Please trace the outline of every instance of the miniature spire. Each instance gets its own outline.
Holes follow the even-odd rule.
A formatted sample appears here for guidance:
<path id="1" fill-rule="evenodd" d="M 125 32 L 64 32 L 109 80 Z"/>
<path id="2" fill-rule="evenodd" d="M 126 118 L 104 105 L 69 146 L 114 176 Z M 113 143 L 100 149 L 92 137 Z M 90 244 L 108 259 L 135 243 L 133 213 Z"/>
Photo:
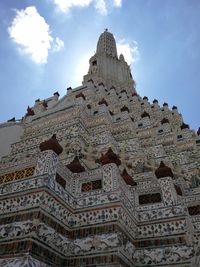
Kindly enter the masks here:
<path id="1" fill-rule="evenodd" d="M 61 145 L 58 142 L 56 138 L 56 134 L 52 134 L 54 135 L 49 139 L 41 143 L 40 146 L 39 145 L 41 151 L 52 150 L 58 155 L 62 153 L 63 149 Z"/>
<path id="2" fill-rule="evenodd" d="M 34 110 L 28 106 L 26 116 L 31 116 L 35 115 Z"/>
<path id="3" fill-rule="evenodd" d="M 43 107 L 46 108 L 48 107 L 48 105 L 45 99 L 42 103 Z"/>
<path id="4" fill-rule="evenodd" d="M 131 176 L 127 173 L 126 169 L 124 169 L 121 175 L 126 183 L 127 184 L 132 186 L 136 186 L 138 184 L 133 180 L 132 176 Z"/>
<path id="5" fill-rule="evenodd" d="M 117 154 L 116 155 L 110 147 L 107 152 L 104 155 L 103 152 L 100 158 L 100 161 L 102 165 L 108 164 L 111 163 L 115 163 L 118 167 L 121 163 L 121 160 L 119 158 Z"/>
<path id="6" fill-rule="evenodd" d="M 124 56 L 123 54 L 120 54 L 119 59 L 121 61 L 125 61 Z"/>
<path id="7" fill-rule="evenodd" d="M 121 112 L 123 112 L 127 111 L 129 114 L 129 110 L 128 107 L 124 105 L 121 109 Z"/>
<path id="8" fill-rule="evenodd" d="M 52 95 L 60 97 L 59 96 L 61 95 L 57 92 L 59 91 L 57 91 Z"/>
<path id="9" fill-rule="evenodd" d="M 181 130 L 185 129 L 189 129 L 189 125 L 184 123 L 184 121 L 180 127 L 181 127 Z"/>
<path id="10" fill-rule="evenodd" d="M 133 98 L 134 96 L 138 96 L 139 95 L 135 92 L 132 93 Z"/>
<path id="11" fill-rule="evenodd" d="M 160 166 L 156 169 L 155 174 L 157 178 L 170 177 L 174 178 L 172 177 L 174 176 L 172 171 L 170 167 L 166 166 L 162 160 L 160 163 Z"/>
<path id="12" fill-rule="evenodd" d="M 169 123 L 169 120 L 166 118 L 164 118 L 161 120 L 161 124 Z"/>
<path id="13" fill-rule="evenodd" d="M 15 122 L 15 120 L 16 122 L 15 117 L 12 118 L 6 121 L 9 122 Z"/>
<path id="14" fill-rule="evenodd" d="M 86 99 L 84 94 L 81 92 L 79 93 L 74 97 L 78 98 L 81 97 L 85 100 Z"/>
<path id="15" fill-rule="evenodd" d="M 107 107 L 108 105 L 107 101 L 103 98 L 102 100 L 97 103 L 100 105 L 105 104 Z"/>
<path id="16" fill-rule="evenodd" d="M 180 186 L 175 184 L 174 186 L 177 194 L 181 196 L 183 195 L 182 191 Z"/>
<path id="17" fill-rule="evenodd" d="M 76 155 L 72 162 L 67 165 L 67 167 L 71 172 L 76 173 L 84 172 L 85 170 L 85 169 L 81 164 L 78 157 Z"/>
<path id="18" fill-rule="evenodd" d="M 148 114 L 146 111 L 144 111 L 141 116 L 142 118 L 149 117 L 150 118 L 149 112 Z"/>

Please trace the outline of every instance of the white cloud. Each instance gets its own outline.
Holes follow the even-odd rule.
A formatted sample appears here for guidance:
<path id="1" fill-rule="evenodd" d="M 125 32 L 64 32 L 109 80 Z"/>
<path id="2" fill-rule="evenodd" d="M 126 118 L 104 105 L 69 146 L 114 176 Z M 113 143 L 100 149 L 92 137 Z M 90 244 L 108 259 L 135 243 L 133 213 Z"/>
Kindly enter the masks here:
<path id="1" fill-rule="evenodd" d="M 56 36 L 55 41 L 53 47 L 53 51 L 57 52 L 58 51 L 63 47 L 64 47 L 64 42 L 60 39 L 57 37 Z"/>
<path id="2" fill-rule="evenodd" d="M 95 5 L 94 6 L 101 15 L 107 15 L 108 11 L 108 7 L 107 6 L 108 0 L 53 0 L 54 4 L 57 6 L 58 10 L 65 13 L 69 12 L 71 8 L 76 7 L 87 7 L 91 4 Z M 112 0 L 111 5 L 111 6 L 116 7 L 121 7 L 122 5 L 122 0 Z"/>
<path id="3" fill-rule="evenodd" d="M 133 63 L 139 60 L 140 56 L 138 45 L 136 41 L 135 41 L 131 44 L 126 42 L 125 39 L 123 39 L 118 42 L 117 43 L 117 48 L 119 56 L 121 54 L 123 54 L 125 58 L 125 59 L 129 65 L 130 64 Z"/>
<path id="4" fill-rule="evenodd" d="M 60 50 L 60 48 L 64 45 L 63 41 L 58 38 L 54 39 L 51 35 L 50 29 L 44 18 L 39 14 L 35 6 L 31 6 L 21 10 L 16 10 L 16 15 L 11 24 L 8 30 L 10 37 L 14 42 L 18 44 L 21 52 L 25 54 L 30 55 L 32 60 L 37 63 L 46 63 L 47 61 L 49 50 L 53 47 L 55 42 L 56 51 Z"/>
<path id="5" fill-rule="evenodd" d="M 107 11 L 106 4 L 104 0 L 96 0 L 95 7 L 99 12 L 99 13 L 103 15 L 107 15 Z"/>
<path id="6" fill-rule="evenodd" d="M 122 5 L 122 0 L 113 0 L 113 2 L 114 6 L 119 7 L 123 6 Z"/>
<path id="7" fill-rule="evenodd" d="M 94 0 L 53 0 L 56 5 L 60 11 L 64 12 L 68 12 L 70 9 L 71 8 L 77 6 L 82 7 L 86 7 L 90 5 L 90 3 Z"/>

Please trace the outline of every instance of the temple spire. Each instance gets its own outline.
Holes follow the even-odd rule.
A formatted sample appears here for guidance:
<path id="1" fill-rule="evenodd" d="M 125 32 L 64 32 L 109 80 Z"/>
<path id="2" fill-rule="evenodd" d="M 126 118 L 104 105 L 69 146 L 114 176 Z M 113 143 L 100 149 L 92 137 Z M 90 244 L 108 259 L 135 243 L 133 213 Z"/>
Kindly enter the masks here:
<path id="1" fill-rule="evenodd" d="M 112 33 L 108 32 L 108 29 L 104 29 L 106 30 L 100 35 L 97 45 L 96 54 L 105 54 L 112 57 L 117 58 L 117 53 L 116 42 Z"/>
<path id="2" fill-rule="evenodd" d="M 97 43 L 96 53 L 90 58 L 89 63 L 89 69 L 88 74 L 84 76 L 84 80 L 83 83 L 86 83 L 92 79 L 95 84 L 97 85 L 102 82 L 107 85 L 108 89 L 114 86 L 117 88 L 129 88 L 133 91 L 135 91 L 135 83 L 132 77 L 131 71 L 129 66 L 125 60 L 123 55 L 118 56 L 117 52 L 117 48 L 115 39 L 112 33 L 111 33 L 106 29 L 100 36 Z"/>

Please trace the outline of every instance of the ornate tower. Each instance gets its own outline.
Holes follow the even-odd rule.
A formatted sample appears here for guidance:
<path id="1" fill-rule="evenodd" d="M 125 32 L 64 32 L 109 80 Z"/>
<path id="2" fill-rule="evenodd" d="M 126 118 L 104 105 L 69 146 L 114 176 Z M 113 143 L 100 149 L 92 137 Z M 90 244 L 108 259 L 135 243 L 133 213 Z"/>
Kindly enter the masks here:
<path id="1" fill-rule="evenodd" d="M 16 122 L 14 118 L 0 125 L 0 136 L 4 137 L 0 141 L 4 140 L 0 168 L 0 266 L 5 267 L 33 266 L 38 267 L 142 267 L 200 267 L 200 259 L 200 131 L 195 132 L 185 124 L 175 105 L 171 110 L 166 102 L 161 107 L 156 99 L 151 104 L 146 96 L 142 97 L 137 94 L 130 70 L 122 55 L 118 57 L 115 40 L 112 34 L 106 31 L 99 38 L 95 55 L 91 57 L 88 74 L 84 76 L 83 84 L 75 89 L 68 87 L 66 95 L 59 99 L 59 93 L 55 92 L 53 96 L 43 100 L 37 99 L 34 105 L 28 108 L 22 120 Z"/>

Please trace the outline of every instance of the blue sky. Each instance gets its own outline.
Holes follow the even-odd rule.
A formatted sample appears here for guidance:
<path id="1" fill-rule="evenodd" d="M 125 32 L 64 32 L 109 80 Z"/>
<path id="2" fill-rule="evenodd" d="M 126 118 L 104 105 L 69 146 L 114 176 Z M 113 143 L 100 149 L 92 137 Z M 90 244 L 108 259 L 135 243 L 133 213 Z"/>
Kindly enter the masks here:
<path id="1" fill-rule="evenodd" d="M 75 87 L 81 84 L 82 76 L 88 72 L 88 60 L 94 53 L 99 35 L 107 28 L 114 34 L 119 48 L 124 52 L 125 59 L 131 64 L 132 73 L 137 85 L 137 91 L 142 96 L 147 96 L 151 102 L 155 97 L 162 104 L 168 101 L 170 109 L 173 105 L 178 106 L 178 110 L 183 115 L 185 123 L 189 124 L 196 131 L 200 125 L 199 111 L 200 87 L 200 0 L 194 0 L 54 0 L 5 0 L 0 2 L 0 94 L 1 98 L 0 113 L 0 123 L 15 116 L 18 120 L 26 113 L 27 105 L 32 106 L 37 98 L 47 98 L 57 91 L 63 96 L 66 92 L 66 88 L 70 86 Z"/>

